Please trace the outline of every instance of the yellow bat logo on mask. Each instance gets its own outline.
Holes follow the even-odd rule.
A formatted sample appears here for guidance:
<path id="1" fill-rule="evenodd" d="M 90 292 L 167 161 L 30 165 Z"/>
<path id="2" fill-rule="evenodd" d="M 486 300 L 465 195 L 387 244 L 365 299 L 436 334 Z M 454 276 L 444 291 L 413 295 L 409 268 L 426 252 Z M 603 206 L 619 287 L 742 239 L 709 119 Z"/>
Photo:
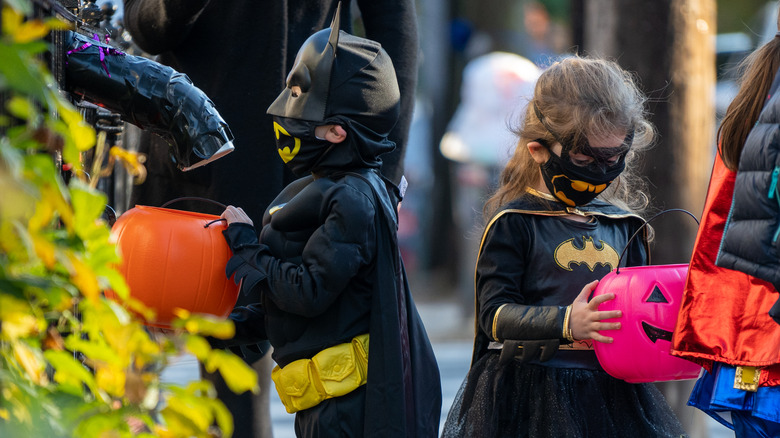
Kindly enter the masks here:
<path id="1" fill-rule="evenodd" d="M 289 147 L 279 148 L 278 147 L 278 151 L 284 163 L 286 163 L 293 159 L 298 153 L 300 149 L 301 142 L 299 138 L 293 137 L 281 126 L 277 123 L 273 121 L 274 132 L 275 130 L 276 139 L 279 140 L 281 135 L 285 135 L 294 139 L 294 147 L 292 152 Z"/>
<path id="2" fill-rule="evenodd" d="M 584 243 L 584 248 L 579 248 L 574 245 L 574 238 L 562 242 L 556 249 L 554 253 L 554 259 L 559 266 L 568 271 L 572 271 L 571 264 L 575 263 L 580 265 L 585 264 L 591 272 L 595 269 L 596 265 L 609 266 L 611 270 L 617 267 L 619 260 L 619 256 L 615 249 L 603 241 L 599 239 L 600 248 L 596 248 L 592 238 L 587 238 L 583 237 Z"/>

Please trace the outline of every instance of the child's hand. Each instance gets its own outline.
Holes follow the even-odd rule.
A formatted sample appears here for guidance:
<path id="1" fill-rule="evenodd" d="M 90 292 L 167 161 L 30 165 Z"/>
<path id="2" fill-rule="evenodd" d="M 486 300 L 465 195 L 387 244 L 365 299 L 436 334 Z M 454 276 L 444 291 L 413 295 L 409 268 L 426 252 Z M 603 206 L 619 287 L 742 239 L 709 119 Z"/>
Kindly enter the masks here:
<path id="1" fill-rule="evenodd" d="M 246 223 L 253 226 L 253 221 L 249 217 L 240 207 L 236 207 L 232 206 L 227 206 L 226 210 L 222 213 L 220 217 L 226 220 L 228 226 L 233 223 Z"/>
<path id="2" fill-rule="evenodd" d="M 613 343 L 613 338 L 601 335 L 598 331 L 620 329 L 621 325 L 619 322 L 601 322 L 601 320 L 621 317 L 623 313 L 619 310 L 607 311 L 598 311 L 599 304 L 615 298 L 614 293 L 608 293 L 596 296 L 588 303 L 588 298 L 598 283 L 598 279 L 585 286 L 573 303 L 569 322 L 573 337 L 577 340 L 583 340 L 592 339 L 604 343 Z"/>

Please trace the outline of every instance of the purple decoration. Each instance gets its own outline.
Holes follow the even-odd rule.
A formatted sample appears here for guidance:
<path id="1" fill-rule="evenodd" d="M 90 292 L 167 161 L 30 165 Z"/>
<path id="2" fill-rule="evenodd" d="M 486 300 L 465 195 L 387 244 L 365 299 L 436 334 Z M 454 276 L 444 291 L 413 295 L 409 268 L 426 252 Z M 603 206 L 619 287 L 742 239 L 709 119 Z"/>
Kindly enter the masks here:
<path id="1" fill-rule="evenodd" d="M 98 49 L 100 62 L 104 70 L 109 77 L 111 76 L 105 61 L 107 55 L 123 56 L 127 55 L 126 54 L 112 47 L 105 47 L 99 44 Z M 88 48 L 94 44 L 90 42 L 88 42 L 75 49 L 70 50 L 66 51 L 68 56 L 76 52 L 79 52 Z M 93 39 L 99 42 L 101 42 L 97 34 L 93 34 Z M 109 40 L 109 36 L 105 34 L 105 41 L 108 45 Z"/>

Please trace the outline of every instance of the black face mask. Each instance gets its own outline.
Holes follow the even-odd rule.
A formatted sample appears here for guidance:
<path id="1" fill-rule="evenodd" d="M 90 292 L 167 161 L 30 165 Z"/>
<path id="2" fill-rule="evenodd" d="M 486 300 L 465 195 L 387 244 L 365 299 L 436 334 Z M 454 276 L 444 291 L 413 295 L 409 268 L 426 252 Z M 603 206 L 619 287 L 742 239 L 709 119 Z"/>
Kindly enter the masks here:
<path id="1" fill-rule="evenodd" d="M 541 139 L 536 140 L 548 150 L 550 157 L 545 163 L 540 166 L 544 181 L 551 194 L 566 205 L 573 206 L 585 205 L 591 201 L 608 187 L 614 179 L 618 177 L 625 168 L 625 159 L 633 140 L 634 130 L 630 129 L 620 146 L 612 148 L 592 148 L 586 140 L 575 146 L 573 139 L 561 139 L 550 127 L 538 107 L 534 104 L 535 113 L 543 125 L 562 146 L 561 156 L 554 153 L 548 141 Z M 592 161 L 584 165 L 579 165 L 572 162 L 569 154 L 573 150 L 590 157 Z"/>
<path id="2" fill-rule="evenodd" d="M 625 169 L 625 162 L 621 161 L 619 165 L 614 166 L 606 172 L 593 172 L 588 167 L 578 166 L 558 156 L 548 148 L 551 157 L 540 166 L 545 184 L 552 195 L 565 204 L 571 206 L 585 205 L 591 201 L 608 187 L 611 183 Z"/>
<path id="3" fill-rule="evenodd" d="M 315 135 L 316 124 L 310 122 L 281 117 L 274 117 L 274 128 L 278 151 L 282 159 L 296 176 L 301 177 L 311 172 L 332 144 L 323 139 L 318 139 Z"/>

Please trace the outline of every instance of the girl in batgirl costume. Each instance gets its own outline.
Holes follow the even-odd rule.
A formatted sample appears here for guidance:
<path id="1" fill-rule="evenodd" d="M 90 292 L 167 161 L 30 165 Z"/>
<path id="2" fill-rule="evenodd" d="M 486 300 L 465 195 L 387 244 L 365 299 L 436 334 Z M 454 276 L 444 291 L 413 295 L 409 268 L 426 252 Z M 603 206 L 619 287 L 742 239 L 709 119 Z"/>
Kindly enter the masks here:
<path id="1" fill-rule="evenodd" d="M 266 210 L 259 239 L 248 216 L 241 209 L 230 205 L 221 216 L 229 223 L 225 236 L 234 254 L 227 264 L 227 272 L 247 290 L 259 289 L 261 302 L 233 310 L 236 334 L 231 340 L 211 343 L 228 347 L 268 338 L 277 364 L 271 375 L 286 411 L 296 414 L 295 430 L 298 437 L 435 437 L 438 433 L 441 403 L 440 379 L 436 360 L 408 287 L 397 242 L 397 213 L 400 191 L 380 176 L 381 154 L 391 151 L 395 145 L 386 138 L 400 116 L 399 93 L 392 62 L 378 43 L 338 31 L 338 12 L 330 28 L 314 33 L 300 48 L 285 88 L 267 111 L 273 116 L 279 153 L 283 160 L 299 178 L 284 189 Z"/>
<path id="2" fill-rule="evenodd" d="M 518 147 L 501 175 L 500 187 L 483 208 L 487 222 L 480 247 L 475 276 L 476 333 L 471 367 L 449 412 L 442 437 L 685 437 L 684 430 L 659 391 L 651 384 L 632 384 L 609 376 L 598 363 L 592 343 L 613 341 L 605 331 L 619 329 L 620 323 L 600 321 L 621 316 L 619 311 L 598 311 L 598 304 L 615 297 L 609 293 L 587 300 L 600 278 L 619 265 L 639 265 L 647 263 L 647 238 L 628 240 L 644 223 L 635 212 L 647 205 L 647 197 L 636 188 L 639 181 L 626 169 L 639 151 L 651 142 L 655 131 L 644 116 L 644 98 L 628 73 L 611 61 L 574 57 L 554 63 L 540 75 L 518 134 Z M 623 261 L 618 255 L 628 245 Z"/>

